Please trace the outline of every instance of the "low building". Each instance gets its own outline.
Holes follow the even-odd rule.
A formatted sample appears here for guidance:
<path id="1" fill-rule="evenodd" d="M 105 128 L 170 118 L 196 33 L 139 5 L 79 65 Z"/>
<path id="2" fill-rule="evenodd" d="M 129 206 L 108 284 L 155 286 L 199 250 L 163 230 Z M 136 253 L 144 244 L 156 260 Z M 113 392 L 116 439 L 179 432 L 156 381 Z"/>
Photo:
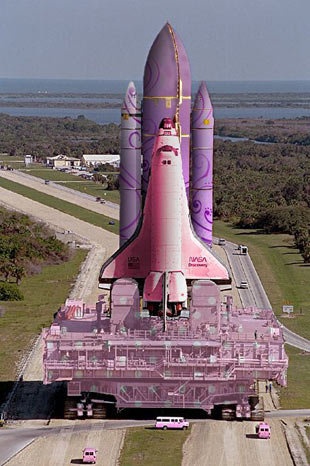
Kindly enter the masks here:
<path id="1" fill-rule="evenodd" d="M 92 166 L 95 167 L 102 164 L 109 164 L 114 166 L 115 167 L 119 167 L 120 163 L 120 155 L 118 154 L 83 154 L 83 163 L 88 167 Z"/>
<path id="2" fill-rule="evenodd" d="M 33 158 L 31 154 L 26 154 L 24 157 L 24 162 L 26 166 L 27 166 L 33 163 Z"/>
<path id="3" fill-rule="evenodd" d="M 47 167 L 48 167 L 56 169 L 67 168 L 69 169 L 78 168 L 81 166 L 81 160 L 77 158 L 71 157 L 69 157 L 61 154 L 53 157 L 47 157 L 46 162 Z"/>

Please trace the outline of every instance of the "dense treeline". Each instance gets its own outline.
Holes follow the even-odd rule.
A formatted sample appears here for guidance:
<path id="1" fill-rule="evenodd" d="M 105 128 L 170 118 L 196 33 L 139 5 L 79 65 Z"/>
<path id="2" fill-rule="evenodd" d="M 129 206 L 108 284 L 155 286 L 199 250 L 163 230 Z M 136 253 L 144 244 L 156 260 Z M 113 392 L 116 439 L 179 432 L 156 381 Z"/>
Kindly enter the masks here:
<path id="1" fill-rule="evenodd" d="M 215 215 L 221 218 L 248 217 L 248 224 L 256 220 L 260 214 L 268 209 L 283 206 L 295 206 L 310 207 L 310 148 L 286 144 L 278 144 L 262 145 L 247 141 L 235 143 L 228 141 L 215 141 L 214 159 L 215 201 Z"/>
<path id="2" fill-rule="evenodd" d="M 294 235 L 296 244 L 306 261 L 310 261 L 309 219 L 310 205 L 310 167 L 309 118 L 301 118 L 293 120 L 233 119 L 216 120 L 215 134 L 223 136 L 242 137 L 270 143 L 264 144 L 257 144 L 251 141 L 235 142 L 215 140 L 214 151 L 214 217 L 232 222 L 239 226 L 247 228 L 260 228 L 267 232 L 286 232 Z M 114 124 L 100 125 L 86 119 L 82 116 L 76 119 L 66 118 L 47 118 L 13 117 L 0 114 L 0 152 L 23 155 L 29 153 L 37 156 L 43 162 L 47 156 L 61 153 L 81 157 L 83 153 L 119 153 L 119 126 Z M 118 186 L 114 175 L 109 175 L 111 179 L 109 186 L 113 189 Z"/>
<path id="3" fill-rule="evenodd" d="M 222 136 L 238 137 L 247 138 L 262 142 L 273 143 L 279 143 L 305 145 L 310 145 L 310 136 L 309 131 L 310 121 L 310 117 L 301 117 L 292 120 L 284 119 L 275 120 L 258 118 L 260 119 L 225 119 L 217 120 L 215 124 L 215 134 Z"/>
<path id="4" fill-rule="evenodd" d="M 68 246 L 55 238 L 55 236 L 45 225 L 33 222 L 28 216 L 13 212 L 0 208 L 0 300 L 12 299 L 21 299 L 21 295 L 11 283 L 19 284 L 24 276 L 39 273 L 43 265 L 59 263 L 68 259 L 69 255 L 69 251 Z"/>
<path id="5" fill-rule="evenodd" d="M 15 117 L 3 114 L 0 114 L 0 152 L 9 154 L 22 156 L 26 154 L 31 154 L 37 157 L 38 161 L 43 160 L 50 156 L 61 154 L 81 158 L 83 154 L 101 154 L 108 153 L 115 154 L 119 153 L 119 127 L 113 123 L 105 125 L 99 125 L 87 119 L 82 115 L 75 119 L 67 117 L 63 118 L 25 117 Z"/>
<path id="6" fill-rule="evenodd" d="M 310 226 L 310 147 L 288 144 L 266 144 L 262 145 L 247 141 L 235 143 L 227 141 L 215 141 L 214 160 L 214 217 L 231 221 L 240 227 L 247 228 L 259 228 L 268 233 L 273 232 L 285 232 L 295 236 L 295 245 L 300 251 L 306 263 L 310 261 L 310 241 L 309 236 Z"/>

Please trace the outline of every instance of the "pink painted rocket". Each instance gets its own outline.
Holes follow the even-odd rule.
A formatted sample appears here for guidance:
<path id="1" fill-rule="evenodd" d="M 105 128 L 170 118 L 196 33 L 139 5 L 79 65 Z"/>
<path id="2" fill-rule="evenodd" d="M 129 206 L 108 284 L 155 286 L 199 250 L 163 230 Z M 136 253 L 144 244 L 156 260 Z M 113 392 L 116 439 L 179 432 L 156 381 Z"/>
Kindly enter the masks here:
<path id="1" fill-rule="evenodd" d="M 143 208 L 140 218 L 140 118 L 133 83 L 129 85 L 122 110 L 121 173 L 121 247 L 101 268 L 98 287 L 110 288 L 108 301 L 102 295 L 96 305 L 70 300 L 60 309 L 50 329 L 44 329 L 44 384 L 65 379 L 70 402 L 65 417 L 104 417 L 106 410 L 127 408 L 202 409 L 211 415 L 214 408 L 219 413 L 229 406 L 237 419 L 250 419 L 256 393 L 254 389 L 258 380 L 274 380 L 285 386 L 287 364 L 282 331 L 271 309 L 236 309 L 230 298 L 223 304 L 218 284 L 230 283 L 229 273 L 210 248 L 212 229 L 204 221 L 209 219 L 208 209 L 212 209 L 212 152 L 213 130 L 212 106 L 204 83 L 199 89 L 192 114 L 191 149 L 192 173 L 189 177 L 189 160 L 190 82 L 188 61 L 182 45 L 170 25 L 166 25 L 155 40 L 147 60 L 142 113 L 144 174 Z M 191 195 L 193 200 L 190 209 L 187 191 L 189 178 L 192 183 Z"/>
<path id="2" fill-rule="evenodd" d="M 121 140 L 120 163 L 120 174 L 119 178 L 120 190 L 120 247 L 134 234 L 141 216 L 141 111 L 137 102 L 137 98 L 136 89 L 133 82 L 130 82 L 127 89 L 121 112 Z"/>
<path id="3" fill-rule="evenodd" d="M 230 283 L 229 273 L 208 245 L 212 239 L 212 189 L 212 157 L 213 127 L 212 106 L 204 83 L 199 89 L 192 112 L 191 155 L 192 174 L 189 178 L 189 160 L 190 82 L 188 61 L 182 44 L 168 23 L 158 35 L 151 49 L 146 65 L 142 120 L 143 132 L 144 187 L 142 212 L 140 217 L 140 117 L 133 83 L 129 84 L 122 110 L 121 171 L 121 247 L 102 267 L 99 279 L 99 288 L 110 288 L 109 299 L 105 302 L 102 295 L 96 305 L 86 305 L 82 302 L 67 302 L 58 313 L 50 329 L 44 331 L 44 384 L 66 379 L 68 395 L 72 397 L 65 416 L 72 418 L 75 410 L 77 417 L 103 417 L 106 409 L 139 408 L 202 409 L 209 413 L 215 408 L 218 413 L 229 404 L 236 418 L 250 419 L 257 380 L 274 380 L 285 386 L 287 362 L 282 332 L 271 309 L 248 308 L 244 310 L 234 308 L 231 296 L 224 307 L 218 284 Z M 192 204 L 186 193 L 190 177 Z M 72 343 L 68 353 L 68 340 Z"/>
<path id="4" fill-rule="evenodd" d="M 205 84 L 201 85 L 196 98 L 192 115 L 192 218 L 190 214 L 188 197 L 189 179 L 189 145 L 191 109 L 190 105 L 191 83 L 189 65 L 183 45 L 170 25 L 166 24 L 153 43 L 146 62 L 144 77 L 144 90 L 142 114 L 143 196 L 143 212 L 138 225 L 140 203 L 135 203 L 141 193 L 138 178 L 138 165 L 134 163 L 139 157 L 139 151 L 128 142 L 132 136 L 139 141 L 139 118 L 137 126 L 137 103 L 133 98 L 134 90 L 132 82 L 128 88 L 122 113 L 122 146 L 120 178 L 121 200 L 121 228 L 121 248 L 103 265 L 99 279 L 100 283 L 113 282 L 118 279 L 129 278 L 137 281 L 145 303 L 149 306 L 163 302 L 165 308 L 176 306 L 186 307 L 188 298 L 187 291 L 192 280 L 210 279 L 217 283 L 231 283 L 227 269 L 211 251 L 212 235 L 212 169 L 213 123 L 212 107 Z"/>
<path id="5" fill-rule="evenodd" d="M 184 180 L 182 172 L 182 162 L 179 136 L 173 122 L 170 118 L 165 118 L 162 122 L 154 143 L 150 175 L 141 224 L 132 239 L 112 256 L 103 266 L 100 276 L 100 282 L 127 277 L 135 279 L 143 285 L 143 298 L 147 303 L 160 303 L 163 299 L 163 287 L 164 283 L 169 302 L 186 306 L 187 298 L 187 280 L 210 279 L 218 283 L 230 283 L 230 278 L 227 269 L 195 235 L 191 224 Z"/>
<path id="6" fill-rule="evenodd" d="M 214 125 L 213 110 L 210 98 L 207 89 L 206 84 L 202 81 L 196 96 L 192 112 L 191 145 L 191 158 L 192 162 L 191 185 L 191 217 L 193 226 L 196 233 L 200 239 L 210 246 L 212 245 L 213 209 L 213 131 Z"/>
<path id="7" fill-rule="evenodd" d="M 144 73 L 143 119 L 142 124 L 142 137 L 143 171 L 142 189 L 146 193 L 152 153 L 160 122 L 164 117 L 175 118 L 177 127 L 179 133 L 182 158 L 182 169 L 187 195 L 189 190 L 189 145 L 191 100 L 191 77 L 189 61 L 183 45 L 173 28 L 168 22 L 162 29 L 154 41 L 147 58 Z"/>

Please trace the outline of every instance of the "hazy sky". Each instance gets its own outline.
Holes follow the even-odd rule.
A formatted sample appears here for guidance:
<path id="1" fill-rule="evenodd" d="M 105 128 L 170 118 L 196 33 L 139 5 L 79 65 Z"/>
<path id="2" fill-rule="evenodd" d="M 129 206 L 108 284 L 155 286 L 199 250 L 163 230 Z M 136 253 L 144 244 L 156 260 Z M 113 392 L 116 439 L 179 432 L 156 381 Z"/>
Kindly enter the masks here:
<path id="1" fill-rule="evenodd" d="M 310 0 L 156 0 L 0 0 L 0 77 L 25 78 L 87 78 L 110 79 L 142 79 L 146 57 L 153 41 L 165 23 L 169 21 L 179 35 L 188 53 L 193 80 L 310 80 Z"/>

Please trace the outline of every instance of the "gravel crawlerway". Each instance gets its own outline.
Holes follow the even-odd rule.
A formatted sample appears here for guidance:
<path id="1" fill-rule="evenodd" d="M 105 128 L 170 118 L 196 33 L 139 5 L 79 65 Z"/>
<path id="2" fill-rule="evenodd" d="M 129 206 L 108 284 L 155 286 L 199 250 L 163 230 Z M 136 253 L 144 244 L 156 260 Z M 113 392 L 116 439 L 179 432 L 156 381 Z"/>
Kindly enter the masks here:
<path id="1" fill-rule="evenodd" d="M 111 233 L 53 209 L 14 193 L 0 188 L 0 203 L 7 208 L 22 212 L 46 223 L 60 235 L 64 235 L 65 239 L 76 240 L 91 249 L 81 269 L 79 276 L 71 293 L 71 297 L 82 298 L 89 302 L 96 301 L 98 293 L 97 280 L 101 264 L 118 248 L 118 236 Z M 98 464 L 108 466 L 116 464 L 124 434 L 124 430 L 112 430 L 108 431 L 92 430 L 91 425 L 87 433 L 74 432 L 75 420 L 70 424 L 69 431 L 66 427 L 61 435 L 40 437 L 5 464 L 14 465 L 64 465 L 70 464 L 71 460 L 81 458 L 81 449 L 87 445 L 98 448 Z M 17 419 L 31 419 L 27 421 L 17 422 L 15 427 L 22 426 L 26 429 L 31 420 L 42 417 L 43 410 L 48 417 L 51 407 L 48 402 L 53 399 L 53 392 L 50 388 L 42 385 L 42 348 L 39 340 L 32 351 L 23 372 L 23 381 L 16 393 L 15 401 L 13 401 L 13 410 Z M 77 204 L 82 205 L 81 198 L 77 196 L 75 200 Z M 47 421 L 41 421 L 43 425 Z"/>
<path id="2" fill-rule="evenodd" d="M 116 465 L 120 450 L 123 443 L 125 431 L 124 429 L 114 430 L 99 430 L 97 426 L 93 428 L 90 423 L 86 432 L 74 432 L 75 420 L 68 426 L 64 426 L 57 435 L 51 435 L 34 440 L 33 442 L 5 464 L 11 466 L 62 466 L 66 466 L 70 464 L 82 464 L 82 451 L 86 446 L 98 449 L 97 458 L 97 466 L 111 466 Z"/>
<path id="3" fill-rule="evenodd" d="M 225 466 L 247 466 L 251 464 L 266 466 L 289 465 L 293 464 L 287 447 L 280 420 L 272 420 L 272 437 L 270 441 L 260 440 L 253 437 L 255 430 L 254 424 L 250 422 L 241 422 L 212 421 L 193 425 L 192 433 L 184 446 L 184 458 L 182 466 L 204 466 L 205 464 Z M 73 291 L 76 297 L 84 297 L 89 303 L 98 292 L 96 283 L 100 267 L 105 259 L 118 248 L 118 237 L 103 230 L 13 193 L 0 188 L 0 203 L 9 208 L 24 212 L 47 223 L 61 234 L 67 234 L 75 236 L 92 248 L 91 252 L 83 266 L 83 271 L 80 276 Z M 116 465 L 124 434 L 124 430 L 103 431 L 90 428 L 87 432 L 76 432 L 74 427 L 78 421 L 70 421 L 69 425 L 62 421 L 56 421 L 63 423 L 63 430 L 60 435 L 42 437 L 31 444 L 8 462 L 9 466 L 20 465 L 58 466 L 70 464 L 74 459 L 77 465 L 81 455 L 81 450 L 86 444 L 96 447 L 99 451 L 97 464 L 110 466 Z M 42 386 L 42 357 L 41 348 L 38 343 L 33 352 L 24 372 L 24 381 L 34 382 L 34 387 Z M 33 394 L 29 393 L 29 408 L 34 399 L 38 400 L 38 409 L 40 405 L 40 389 Z M 77 194 L 76 202 L 83 207 L 83 200 Z M 85 273 L 95 274 L 85 279 Z M 24 425 L 26 429 L 28 420 Z M 31 181 L 30 186 L 34 187 Z"/>
<path id="4" fill-rule="evenodd" d="M 115 219 L 119 219 L 119 205 L 108 202 L 104 204 L 96 202 L 94 197 L 79 191 L 68 188 L 61 184 L 52 182 L 45 184 L 44 180 L 15 170 L 14 171 L 0 170 L 0 176 L 6 179 L 23 185 L 44 193 L 61 199 L 68 202 L 79 205 L 84 208 L 104 215 Z M 82 183 L 81 181 L 77 181 L 77 183 Z"/>
<path id="5" fill-rule="evenodd" d="M 280 421 L 271 420 L 271 440 L 256 439 L 255 428 L 256 422 L 240 422 L 212 421 L 202 424 L 194 424 L 192 432 L 185 444 L 183 448 L 183 459 L 182 466 L 203 466 L 207 465 L 218 466 L 246 466 L 250 465 L 261 466 L 293 466 L 293 462 L 290 456 L 285 439 Z"/>

